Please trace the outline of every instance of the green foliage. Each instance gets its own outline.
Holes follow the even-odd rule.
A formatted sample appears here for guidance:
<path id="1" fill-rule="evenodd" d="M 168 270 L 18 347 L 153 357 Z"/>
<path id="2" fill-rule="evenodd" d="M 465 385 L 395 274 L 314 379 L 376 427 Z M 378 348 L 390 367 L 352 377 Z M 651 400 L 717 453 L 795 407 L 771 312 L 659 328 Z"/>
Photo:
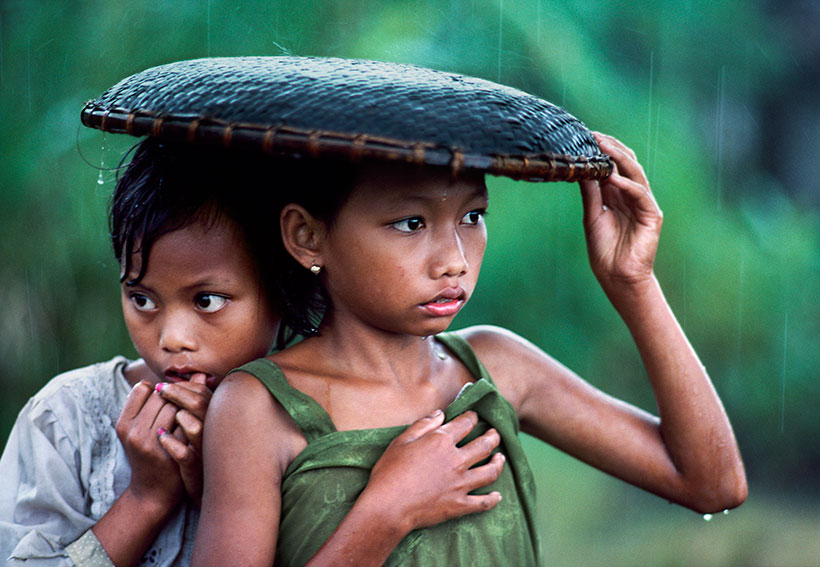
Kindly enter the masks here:
<path id="1" fill-rule="evenodd" d="M 779 490 L 816 489 L 820 444 L 810 401 L 818 398 L 817 370 L 820 366 L 820 223 L 812 196 L 817 180 L 781 176 L 777 141 L 787 136 L 817 146 L 818 131 L 813 124 L 798 132 L 781 132 L 768 116 L 774 99 L 796 104 L 783 85 L 801 84 L 801 69 L 812 68 L 784 20 L 756 3 L 733 1 L 710 3 L 658 1 L 648 3 L 505 0 L 378 2 L 309 1 L 27 2 L 20 0 L 0 3 L 0 299 L 4 308 L 0 323 L 0 446 L 24 401 L 55 373 L 120 354 L 134 355 L 120 317 L 116 264 L 108 247 L 105 212 L 115 173 L 107 169 L 116 166 L 134 140 L 87 130 L 78 121 L 82 104 L 119 80 L 149 66 L 192 57 L 285 53 L 368 58 L 415 63 L 507 83 L 562 105 L 594 129 L 612 133 L 636 150 L 666 216 L 656 270 L 672 307 L 711 374 L 735 426 L 753 485 Z M 535 185 L 491 178 L 490 240 L 478 292 L 456 324 L 494 323 L 521 333 L 599 387 L 652 411 L 655 406 L 631 339 L 592 277 L 586 259 L 577 186 L 562 184 Z M 594 521 L 595 509 L 570 515 L 581 526 Z"/>

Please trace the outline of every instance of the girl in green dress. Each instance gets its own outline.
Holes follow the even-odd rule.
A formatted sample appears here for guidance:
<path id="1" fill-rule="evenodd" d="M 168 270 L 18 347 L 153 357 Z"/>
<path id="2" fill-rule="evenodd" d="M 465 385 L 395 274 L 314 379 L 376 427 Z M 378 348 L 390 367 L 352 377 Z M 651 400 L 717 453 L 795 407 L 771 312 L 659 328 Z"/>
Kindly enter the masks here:
<path id="1" fill-rule="evenodd" d="M 362 167 L 350 179 L 348 191 L 337 186 L 314 199 L 300 196 L 281 210 L 282 247 L 303 275 L 284 290 L 285 324 L 307 336 L 304 341 L 228 375 L 212 399 L 205 434 L 205 490 L 193 565 L 260 565 L 345 564 L 355 551 L 358 565 L 535 565 L 541 562 L 534 525 L 532 476 L 517 438 L 518 428 L 606 472 L 667 499 L 704 513 L 735 507 L 746 498 L 745 473 L 729 421 L 706 372 L 670 310 L 652 269 L 663 217 L 633 151 L 614 138 L 595 133 L 596 141 L 616 166 L 607 180 L 580 182 L 589 259 L 596 278 L 634 337 L 657 401 L 658 418 L 599 391 L 532 344 L 505 329 L 484 326 L 443 333 L 474 291 L 485 249 L 487 194 L 481 174 L 454 176 L 445 168 L 390 165 Z M 459 415 L 471 422 L 461 428 L 406 426 L 427 414 L 432 425 Z M 401 467 L 392 459 L 377 461 L 386 447 L 405 458 Z M 460 445 L 459 441 L 474 424 L 481 441 Z M 453 511 L 469 502 L 480 512 L 461 516 Z M 463 466 L 487 456 L 483 467 Z"/>

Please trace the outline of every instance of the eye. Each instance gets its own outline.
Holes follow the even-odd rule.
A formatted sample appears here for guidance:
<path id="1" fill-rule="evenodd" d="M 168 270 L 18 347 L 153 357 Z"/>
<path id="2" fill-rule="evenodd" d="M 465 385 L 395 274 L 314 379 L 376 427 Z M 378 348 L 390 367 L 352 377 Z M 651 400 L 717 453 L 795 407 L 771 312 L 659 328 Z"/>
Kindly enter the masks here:
<path id="1" fill-rule="evenodd" d="M 131 302 L 137 310 L 146 312 L 155 310 L 157 306 L 154 301 L 147 296 L 141 293 L 134 292 L 129 294 L 129 298 Z"/>
<path id="2" fill-rule="evenodd" d="M 410 217 L 393 222 L 389 225 L 401 232 L 410 233 L 414 232 L 420 229 L 424 226 L 424 220 L 420 217 Z"/>
<path id="3" fill-rule="evenodd" d="M 207 313 L 212 313 L 220 310 L 227 304 L 227 298 L 221 295 L 210 293 L 204 293 L 196 296 L 194 301 L 196 308 Z"/>
<path id="4" fill-rule="evenodd" d="M 471 211 L 464 215 L 462 219 L 462 224 L 472 225 L 476 225 L 480 224 L 483 218 L 486 214 L 486 210 L 479 210 L 481 209 Z"/>

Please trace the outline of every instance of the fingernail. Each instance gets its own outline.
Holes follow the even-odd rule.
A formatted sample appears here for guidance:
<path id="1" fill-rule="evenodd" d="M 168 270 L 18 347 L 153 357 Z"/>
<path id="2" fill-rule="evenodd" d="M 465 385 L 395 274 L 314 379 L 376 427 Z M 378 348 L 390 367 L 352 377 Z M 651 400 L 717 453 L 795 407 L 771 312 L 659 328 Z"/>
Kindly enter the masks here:
<path id="1" fill-rule="evenodd" d="M 158 437 L 160 437 L 167 433 L 167 432 L 164 428 L 160 427 L 157 429 L 157 433 Z"/>
<path id="2" fill-rule="evenodd" d="M 439 417 L 444 412 L 440 409 L 436 409 L 430 416 L 431 417 Z"/>
<path id="3" fill-rule="evenodd" d="M 160 393 L 167 384 L 163 382 L 160 382 L 156 384 L 155 389 L 157 393 Z"/>

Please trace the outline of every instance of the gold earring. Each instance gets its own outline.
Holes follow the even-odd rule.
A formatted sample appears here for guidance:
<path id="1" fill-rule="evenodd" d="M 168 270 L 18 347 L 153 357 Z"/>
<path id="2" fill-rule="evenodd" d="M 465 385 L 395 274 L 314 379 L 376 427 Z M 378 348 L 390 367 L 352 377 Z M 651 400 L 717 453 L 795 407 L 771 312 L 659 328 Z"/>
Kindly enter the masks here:
<path id="1" fill-rule="evenodd" d="M 322 269 L 322 267 L 318 265 L 313 260 L 310 270 L 314 275 L 318 276 L 320 273 Z"/>

